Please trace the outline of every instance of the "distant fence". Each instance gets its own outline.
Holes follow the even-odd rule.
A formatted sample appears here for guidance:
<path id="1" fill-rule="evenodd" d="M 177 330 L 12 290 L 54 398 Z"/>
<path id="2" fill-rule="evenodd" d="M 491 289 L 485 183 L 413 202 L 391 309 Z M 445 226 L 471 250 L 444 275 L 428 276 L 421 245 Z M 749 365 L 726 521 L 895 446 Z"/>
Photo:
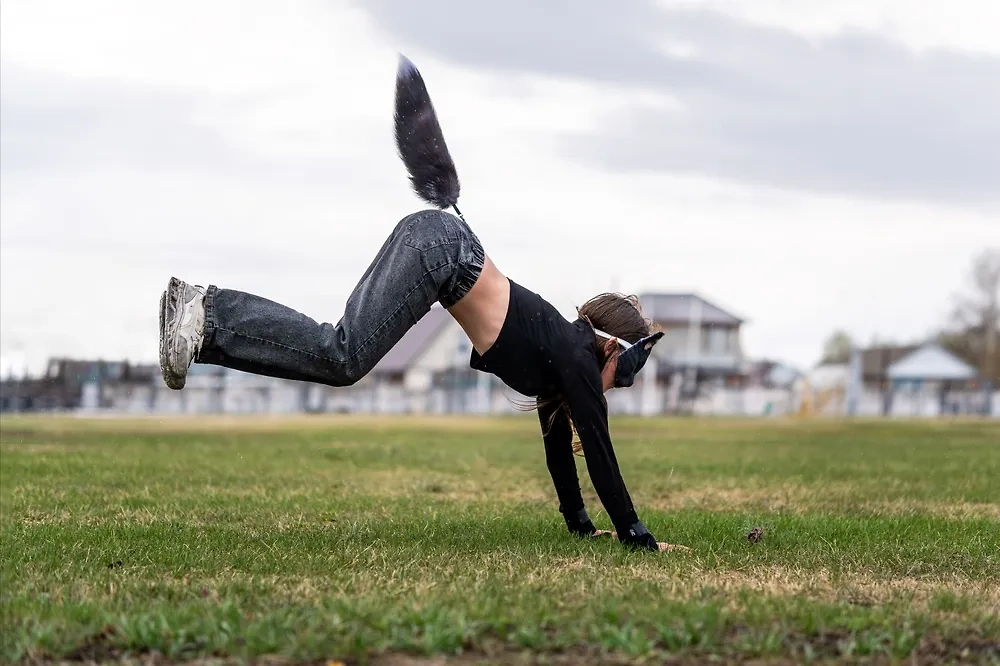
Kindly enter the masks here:
<path id="1" fill-rule="evenodd" d="M 115 414 L 288 414 L 318 412 L 406 414 L 512 414 L 533 401 L 494 382 L 459 388 L 436 387 L 422 391 L 408 390 L 398 383 L 373 382 L 348 388 L 336 388 L 269 378 L 265 379 L 225 381 L 193 377 L 184 391 L 171 391 L 159 383 L 85 387 L 81 412 Z M 684 414 L 714 416 L 776 416 L 794 414 L 818 416 L 843 416 L 849 414 L 844 392 L 814 391 L 807 395 L 796 389 L 756 387 L 704 387 L 695 397 L 685 400 L 667 388 L 637 384 L 634 388 L 609 391 L 607 395 L 609 414 L 646 415 Z M 987 414 L 1000 419 L 1000 390 L 988 395 L 981 392 L 950 392 L 942 397 L 939 393 L 903 390 L 889 394 L 865 389 L 858 397 L 854 415 L 868 417 L 877 416 L 931 418 L 960 414 Z"/>
<path id="2" fill-rule="evenodd" d="M 815 395 L 806 402 L 803 395 L 795 390 L 752 388 L 716 388 L 695 399 L 687 409 L 677 410 L 700 415 L 735 416 L 759 416 L 793 414 L 817 416 L 845 416 L 849 414 L 847 399 L 842 394 L 827 400 Z M 929 392 L 912 392 L 898 391 L 891 393 L 867 389 L 860 392 L 853 415 L 864 417 L 876 416 L 926 418 L 965 414 L 986 415 L 1000 419 L 1000 390 L 986 396 L 983 392 L 951 392 L 945 395 L 943 402 L 939 395 Z M 803 410 L 804 403 L 811 407 Z"/>

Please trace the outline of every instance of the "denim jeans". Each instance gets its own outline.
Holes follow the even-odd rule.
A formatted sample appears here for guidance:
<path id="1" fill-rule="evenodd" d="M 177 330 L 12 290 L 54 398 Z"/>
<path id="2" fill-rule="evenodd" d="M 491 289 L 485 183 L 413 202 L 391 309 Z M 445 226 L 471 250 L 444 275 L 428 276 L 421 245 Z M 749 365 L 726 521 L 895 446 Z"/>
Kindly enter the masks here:
<path id="1" fill-rule="evenodd" d="M 485 253 L 476 235 L 461 219 L 439 210 L 427 210 L 404 217 L 389 236 L 348 299 L 343 316 L 336 324 L 320 323 L 288 307 L 262 297 L 212 285 L 205 290 L 206 321 L 203 346 L 195 362 L 223 366 L 260 375 L 339 386 L 349 386 L 365 376 L 388 351 L 438 302 L 448 308 L 468 293 L 478 278 L 485 263 Z"/>

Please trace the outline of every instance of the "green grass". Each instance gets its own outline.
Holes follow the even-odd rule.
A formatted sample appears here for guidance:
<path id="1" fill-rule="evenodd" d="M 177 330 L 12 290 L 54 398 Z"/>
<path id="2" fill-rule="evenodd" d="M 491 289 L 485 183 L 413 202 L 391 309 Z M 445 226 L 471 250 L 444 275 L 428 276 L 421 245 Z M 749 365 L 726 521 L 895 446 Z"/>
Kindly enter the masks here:
<path id="1" fill-rule="evenodd" d="M 641 516 L 659 539 L 692 547 L 692 553 L 630 553 L 611 540 L 577 540 L 564 531 L 546 470 L 536 421 L 531 417 L 488 420 L 347 418 L 167 420 L 4 419 L 0 424 L 0 637 L 4 662 L 124 658 L 157 652 L 172 660 L 277 656 L 299 661 L 338 659 L 357 662 L 418 663 L 421 655 L 449 656 L 458 663 L 513 663 L 525 653 L 575 663 L 666 657 L 696 661 L 710 654 L 729 660 L 898 660 L 906 657 L 1000 662 L 1000 424 L 984 422 L 889 422 L 669 420 L 614 419 L 612 426 L 620 465 Z M 580 459 L 579 469 L 591 514 L 604 530 L 610 527 Z M 758 544 L 745 537 L 755 525 L 766 531 Z"/>

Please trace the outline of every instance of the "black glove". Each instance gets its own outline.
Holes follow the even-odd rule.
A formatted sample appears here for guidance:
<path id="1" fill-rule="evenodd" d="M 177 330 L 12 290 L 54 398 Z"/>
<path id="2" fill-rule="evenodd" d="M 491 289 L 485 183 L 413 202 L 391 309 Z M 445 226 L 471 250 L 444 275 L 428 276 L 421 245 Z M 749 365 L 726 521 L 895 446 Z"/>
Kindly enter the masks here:
<path id="1" fill-rule="evenodd" d="M 586 509 L 580 509 L 579 511 L 563 514 L 564 519 L 570 532 L 578 536 L 589 536 L 595 533 L 597 530 L 586 511 Z"/>
<path id="2" fill-rule="evenodd" d="M 618 533 L 619 541 L 630 548 L 644 550 L 659 551 L 659 547 L 655 538 L 641 521 L 639 521 L 630 526 L 626 534 Z"/>

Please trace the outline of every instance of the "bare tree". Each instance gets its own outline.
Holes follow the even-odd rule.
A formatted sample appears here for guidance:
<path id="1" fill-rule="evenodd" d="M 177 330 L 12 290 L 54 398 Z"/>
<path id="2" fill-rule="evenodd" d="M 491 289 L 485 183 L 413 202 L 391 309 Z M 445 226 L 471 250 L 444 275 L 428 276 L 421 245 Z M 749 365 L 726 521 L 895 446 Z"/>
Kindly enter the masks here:
<path id="1" fill-rule="evenodd" d="M 1000 356 L 998 346 L 1000 323 L 1000 248 L 985 249 L 974 257 L 969 275 L 969 292 L 957 297 L 950 328 L 941 337 L 942 343 L 954 352 L 979 369 L 983 376 L 1000 383 Z"/>

